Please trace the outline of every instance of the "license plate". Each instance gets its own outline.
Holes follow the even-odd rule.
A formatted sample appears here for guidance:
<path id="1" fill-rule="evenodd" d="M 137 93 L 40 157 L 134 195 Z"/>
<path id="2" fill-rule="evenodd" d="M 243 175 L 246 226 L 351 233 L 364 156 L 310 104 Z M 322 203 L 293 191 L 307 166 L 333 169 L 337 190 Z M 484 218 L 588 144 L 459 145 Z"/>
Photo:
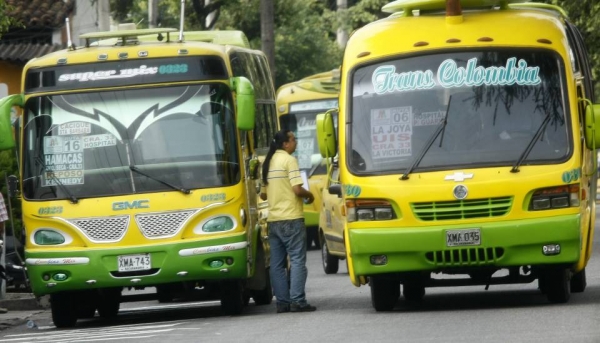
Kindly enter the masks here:
<path id="1" fill-rule="evenodd" d="M 126 255 L 118 256 L 118 271 L 121 272 L 134 271 L 143 270 L 147 270 L 151 269 L 151 259 L 150 254 L 140 254 L 138 255 Z"/>
<path id="2" fill-rule="evenodd" d="M 450 230 L 446 231 L 446 243 L 448 247 L 456 246 L 460 246 L 481 245 L 481 240 L 480 229 L 464 229 L 460 230 Z"/>

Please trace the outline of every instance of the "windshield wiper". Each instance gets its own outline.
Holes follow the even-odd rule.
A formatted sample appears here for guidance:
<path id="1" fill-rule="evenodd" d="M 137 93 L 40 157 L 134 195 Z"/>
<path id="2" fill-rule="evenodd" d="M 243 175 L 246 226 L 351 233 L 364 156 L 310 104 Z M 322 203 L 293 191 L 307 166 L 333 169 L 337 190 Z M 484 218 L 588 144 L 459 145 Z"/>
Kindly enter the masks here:
<path id="1" fill-rule="evenodd" d="M 522 163 L 527 157 L 543 133 L 546 127 L 550 120 L 551 116 L 547 115 L 543 122 L 541 124 L 534 136 L 513 166 L 510 172 L 512 173 L 516 173 L 520 171 L 519 168 Z"/>
<path id="2" fill-rule="evenodd" d="M 157 178 L 149 175 L 141 171 L 140 169 L 133 165 L 129 166 L 130 170 L 146 177 L 156 181 L 171 188 L 175 190 L 177 190 L 185 194 L 190 194 L 191 192 L 190 190 L 185 188 L 176 186 L 164 181 Z"/>
<path id="3" fill-rule="evenodd" d="M 433 135 L 429 139 L 417 156 L 417 157 L 412 164 L 404 173 L 400 178 L 400 180 L 405 180 L 409 179 L 409 175 L 419 164 L 427 152 L 431 147 L 439 135 L 444 132 L 447 123 L 452 96 L 450 96 L 449 99 L 446 112 L 444 119 L 437 128 Z M 442 144 L 443 135 L 440 141 L 440 148 Z"/>
<path id="4" fill-rule="evenodd" d="M 59 178 L 54 175 L 54 171 L 48 168 L 43 161 L 40 156 L 36 156 L 35 158 L 35 162 L 43 167 L 43 168 L 46 172 L 46 175 L 50 177 L 53 181 L 55 181 L 61 190 L 66 193 L 72 204 L 78 204 L 78 200 L 62 183 Z"/>

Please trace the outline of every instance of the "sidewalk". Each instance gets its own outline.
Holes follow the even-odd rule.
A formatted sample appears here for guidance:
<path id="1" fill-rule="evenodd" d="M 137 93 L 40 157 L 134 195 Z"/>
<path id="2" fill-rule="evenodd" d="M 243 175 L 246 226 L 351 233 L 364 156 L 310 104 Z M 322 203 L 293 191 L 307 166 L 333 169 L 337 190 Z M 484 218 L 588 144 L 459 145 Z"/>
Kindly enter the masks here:
<path id="1" fill-rule="evenodd" d="M 8 313 L 0 314 L 0 331 L 4 330 L 12 326 L 20 325 L 26 323 L 29 318 L 33 315 L 48 310 L 49 308 L 49 302 L 46 296 L 38 300 L 32 293 L 17 293 L 7 292 L 5 297 L 0 300 L 0 307 L 8 309 Z"/>

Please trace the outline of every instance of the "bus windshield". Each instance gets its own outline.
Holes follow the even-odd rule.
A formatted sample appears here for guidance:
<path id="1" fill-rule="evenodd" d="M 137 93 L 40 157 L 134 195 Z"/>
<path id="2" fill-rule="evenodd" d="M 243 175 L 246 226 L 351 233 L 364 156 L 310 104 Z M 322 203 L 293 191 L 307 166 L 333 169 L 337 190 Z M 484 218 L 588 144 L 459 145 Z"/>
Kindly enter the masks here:
<path id="1" fill-rule="evenodd" d="M 24 107 L 24 143 L 23 152 L 24 166 L 23 189 L 27 199 L 57 199 L 120 195 L 184 189 L 219 187 L 239 183 L 240 172 L 235 121 L 229 88 L 223 84 L 196 85 L 101 91 L 31 97 Z"/>
<path id="2" fill-rule="evenodd" d="M 327 100 L 310 101 L 294 103 L 290 105 L 290 113 L 280 117 L 280 123 L 282 128 L 294 132 L 298 142 L 296 150 L 294 154 L 298 159 L 300 169 L 312 175 L 326 174 L 326 166 L 320 154 L 316 136 L 316 118 L 317 114 L 325 112 L 330 109 L 334 109 L 338 107 L 338 103 L 337 99 L 325 99 Z"/>
<path id="3" fill-rule="evenodd" d="M 505 49 L 495 50 L 453 52 L 391 60 L 358 68 L 352 77 L 352 104 L 349 119 L 351 123 L 351 141 L 348 145 L 348 165 L 353 174 L 378 173 L 384 174 L 401 173 L 410 168 L 421 151 L 425 152 L 415 171 L 494 166 L 513 166 L 531 142 L 533 147 L 521 164 L 555 164 L 567 160 L 572 152 L 572 139 L 569 132 L 568 105 L 564 96 L 564 66 L 558 54 L 544 50 Z M 442 130 L 428 149 L 422 149 L 437 130 Z M 534 139 L 539 129 L 539 137 Z"/>

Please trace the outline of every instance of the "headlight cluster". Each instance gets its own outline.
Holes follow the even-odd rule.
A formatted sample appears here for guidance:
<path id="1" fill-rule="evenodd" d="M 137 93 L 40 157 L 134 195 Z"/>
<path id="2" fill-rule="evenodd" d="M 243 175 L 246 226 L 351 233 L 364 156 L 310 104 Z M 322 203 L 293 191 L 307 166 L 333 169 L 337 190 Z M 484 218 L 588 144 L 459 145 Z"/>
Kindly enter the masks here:
<path id="1" fill-rule="evenodd" d="M 384 200 L 356 200 L 352 199 L 346 201 L 347 222 L 362 221 L 379 221 L 395 219 L 396 216 L 390 203 Z"/>
<path id="2" fill-rule="evenodd" d="M 202 232 L 206 233 L 219 232 L 228 231 L 234 228 L 234 222 L 232 218 L 228 216 L 220 216 L 211 219 L 205 222 L 202 226 Z"/>
<path id="3" fill-rule="evenodd" d="M 547 188 L 536 190 L 533 194 L 529 208 L 531 210 L 542 210 L 555 209 L 579 206 L 580 202 L 579 184 L 575 184 L 571 185 L 567 185 Z"/>
<path id="4" fill-rule="evenodd" d="M 35 232 L 33 237 L 35 244 L 42 245 L 59 245 L 65 243 L 66 239 L 62 234 L 54 230 L 44 229 L 40 229 Z"/>

